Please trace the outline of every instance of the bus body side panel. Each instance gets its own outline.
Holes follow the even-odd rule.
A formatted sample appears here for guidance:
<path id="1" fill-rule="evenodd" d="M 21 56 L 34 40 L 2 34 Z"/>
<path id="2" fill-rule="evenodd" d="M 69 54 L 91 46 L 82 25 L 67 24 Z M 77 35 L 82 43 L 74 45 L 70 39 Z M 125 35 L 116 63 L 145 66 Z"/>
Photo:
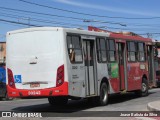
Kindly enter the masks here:
<path id="1" fill-rule="evenodd" d="M 128 76 L 128 91 L 136 90 L 135 89 L 135 81 L 137 81 L 141 80 L 141 76 L 139 74 L 139 63 L 135 63 L 137 62 L 133 63 L 128 63 L 127 67 L 128 69 L 128 74 L 127 72 Z"/>
<path id="2" fill-rule="evenodd" d="M 58 87 L 56 86 L 57 72 L 57 71 L 60 66 L 64 66 L 65 69 L 63 54 L 63 43 L 63 39 L 62 30 L 34 30 L 36 31 L 31 31 L 21 32 L 10 34 L 7 35 L 7 74 L 8 76 L 8 69 L 12 72 L 15 85 L 15 88 L 11 88 L 9 85 L 7 86 L 8 90 L 8 95 L 11 97 L 17 97 L 38 96 L 49 96 L 64 95 L 68 95 L 68 83 L 65 79 L 65 75 L 64 78 L 64 84 Z M 7 81 L 8 81 L 8 77 L 7 76 Z"/>
<path id="3" fill-rule="evenodd" d="M 120 85 L 119 72 L 119 68 L 118 63 L 114 62 L 116 63 L 108 63 L 109 70 L 108 68 L 109 72 L 108 70 L 109 74 L 109 80 L 110 78 L 109 82 L 112 89 L 111 93 L 118 93 L 120 90 Z"/>
<path id="4" fill-rule="evenodd" d="M 128 63 L 127 67 L 128 65 L 128 91 L 137 90 L 141 89 L 141 86 L 143 75 L 146 75 L 147 78 L 148 74 L 147 69 L 147 64 L 144 62 L 140 62 L 136 63 Z"/>
<path id="5" fill-rule="evenodd" d="M 108 70 L 109 65 L 108 65 L 105 63 L 101 64 L 103 63 L 98 64 L 100 63 L 97 63 L 97 71 L 98 85 L 98 95 L 100 95 L 100 86 L 103 79 L 104 78 L 106 78 L 108 80 L 109 86 L 109 94 L 116 93 L 117 91 L 116 92 L 117 86 L 116 81 L 113 80 L 115 79 L 111 79 L 109 75 Z"/>
<path id="6" fill-rule="evenodd" d="M 147 69 L 148 66 L 146 62 L 140 62 L 139 67 L 139 72 L 140 79 L 139 78 L 138 76 L 138 78 L 136 78 L 140 80 L 136 80 L 135 81 L 135 89 L 141 89 L 141 87 L 143 76 L 144 76 L 148 79 L 146 80 L 150 80 L 148 78 L 148 67 Z"/>
<path id="7" fill-rule="evenodd" d="M 110 78 L 110 85 L 111 85 L 114 92 L 112 93 L 119 93 L 120 91 L 120 83 L 119 85 L 120 81 L 118 78 Z"/>
<path id="8" fill-rule="evenodd" d="M 79 64 L 74 64 L 76 65 L 69 64 L 68 67 L 69 65 L 68 69 L 68 73 L 69 87 L 69 94 L 70 96 L 79 97 L 86 97 L 85 88 L 85 69 L 82 63 L 81 65 Z"/>

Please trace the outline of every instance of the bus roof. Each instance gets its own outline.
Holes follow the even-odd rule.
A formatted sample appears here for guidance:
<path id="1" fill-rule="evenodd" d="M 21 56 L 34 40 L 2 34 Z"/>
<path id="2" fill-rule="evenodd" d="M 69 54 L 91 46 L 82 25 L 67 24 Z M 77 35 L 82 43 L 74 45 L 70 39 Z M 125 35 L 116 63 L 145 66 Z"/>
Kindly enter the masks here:
<path id="1" fill-rule="evenodd" d="M 119 39 L 130 40 L 135 40 L 147 42 L 152 42 L 152 39 L 148 38 L 145 38 L 141 36 L 135 36 L 129 35 L 125 35 L 121 33 L 110 33 L 110 37 L 113 38 Z"/>
<path id="2" fill-rule="evenodd" d="M 111 33 L 103 33 L 92 31 L 85 30 L 81 30 L 76 28 L 69 28 L 55 27 L 35 27 L 31 28 L 28 28 L 16 30 L 7 32 L 7 35 L 13 34 L 26 32 L 37 31 L 63 31 L 71 33 L 75 33 L 76 34 L 77 33 L 85 35 L 98 36 L 102 36 L 109 37 L 109 34 Z"/>
<path id="3" fill-rule="evenodd" d="M 110 36 L 108 37 L 115 39 L 130 40 L 134 40 L 148 42 L 153 42 L 153 39 L 147 38 L 145 38 L 136 34 L 132 32 L 120 32 L 118 33 L 106 30 L 101 29 L 93 26 L 88 26 L 88 30 L 90 31 L 103 32 L 103 33 L 106 32 L 110 33 Z M 126 33 L 128 34 L 123 34 Z"/>

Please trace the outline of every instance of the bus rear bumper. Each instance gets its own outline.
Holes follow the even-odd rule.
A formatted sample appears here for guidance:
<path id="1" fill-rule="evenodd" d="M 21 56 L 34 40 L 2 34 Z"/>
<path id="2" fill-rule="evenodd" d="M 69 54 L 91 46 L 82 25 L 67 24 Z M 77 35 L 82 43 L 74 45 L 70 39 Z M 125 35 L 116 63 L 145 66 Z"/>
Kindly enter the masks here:
<path id="1" fill-rule="evenodd" d="M 64 82 L 61 86 L 52 88 L 40 89 L 32 89 L 28 90 L 24 89 L 17 89 L 11 88 L 8 84 L 7 87 L 7 91 L 9 92 L 7 92 L 9 97 L 16 97 L 14 98 L 18 97 L 16 98 L 21 97 L 19 98 L 28 97 L 43 97 L 58 96 L 68 96 L 68 82 Z"/>

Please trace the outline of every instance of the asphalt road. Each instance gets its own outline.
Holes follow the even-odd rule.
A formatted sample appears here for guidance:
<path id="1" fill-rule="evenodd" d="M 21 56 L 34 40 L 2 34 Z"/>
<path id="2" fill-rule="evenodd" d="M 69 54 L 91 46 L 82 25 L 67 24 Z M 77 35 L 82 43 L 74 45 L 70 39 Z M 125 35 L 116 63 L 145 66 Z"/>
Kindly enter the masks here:
<path id="1" fill-rule="evenodd" d="M 48 112 L 46 113 L 51 114 L 55 117 L 61 117 L 57 119 L 69 119 L 67 115 L 76 117 L 76 119 L 82 119 L 82 117 L 79 117 L 84 115 L 84 117 L 88 116 L 90 116 L 85 119 L 92 119 L 89 117 L 93 117 L 93 120 L 96 116 L 96 119 L 101 119 L 97 117 L 99 117 L 107 114 L 110 112 L 111 112 L 111 114 L 115 113 L 116 115 L 116 111 L 121 111 L 119 112 L 125 113 L 127 113 L 123 111 L 131 111 L 129 112 L 136 111 L 148 111 L 147 108 L 147 103 L 150 102 L 160 100 L 160 88 L 154 88 L 149 91 L 149 96 L 145 97 L 137 97 L 132 93 L 123 94 L 117 95 L 113 95 L 109 97 L 109 102 L 107 106 L 94 106 L 88 103 L 87 100 L 69 101 L 69 102 L 66 106 L 60 107 L 56 107 L 50 106 L 47 99 L 46 98 L 40 99 L 18 99 L 11 101 L 0 101 L 0 111 L 9 111 L 28 112 Z M 128 120 L 128 118 L 124 117 L 126 118 L 122 118 L 122 120 Z M 134 118 L 133 120 L 135 120 L 139 118 Z M 118 118 L 118 120 L 121 120 L 121 118 Z M 129 120 L 132 120 L 130 117 Z M 110 111 L 109 112 L 105 112 L 108 111 Z M 142 117 L 141 120 L 143 120 Z M 65 116 L 67 117 L 62 117 Z"/>

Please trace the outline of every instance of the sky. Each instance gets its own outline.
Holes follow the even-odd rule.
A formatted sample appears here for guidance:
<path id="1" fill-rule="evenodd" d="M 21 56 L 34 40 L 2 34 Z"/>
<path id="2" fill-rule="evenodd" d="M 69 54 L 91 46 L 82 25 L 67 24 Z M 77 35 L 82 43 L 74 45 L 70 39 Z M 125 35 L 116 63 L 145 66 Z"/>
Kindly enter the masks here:
<path id="1" fill-rule="evenodd" d="M 78 28 L 87 29 L 87 26 L 92 26 L 111 31 L 115 32 L 122 31 L 130 31 L 136 33 L 145 37 L 149 37 L 160 41 L 160 9 L 159 4 L 160 6 L 160 0 L 0 0 L 0 41 L 5 41 L 6 32 L 19 29 L 38 26 L 54 26 L 61 27 Z"/>

